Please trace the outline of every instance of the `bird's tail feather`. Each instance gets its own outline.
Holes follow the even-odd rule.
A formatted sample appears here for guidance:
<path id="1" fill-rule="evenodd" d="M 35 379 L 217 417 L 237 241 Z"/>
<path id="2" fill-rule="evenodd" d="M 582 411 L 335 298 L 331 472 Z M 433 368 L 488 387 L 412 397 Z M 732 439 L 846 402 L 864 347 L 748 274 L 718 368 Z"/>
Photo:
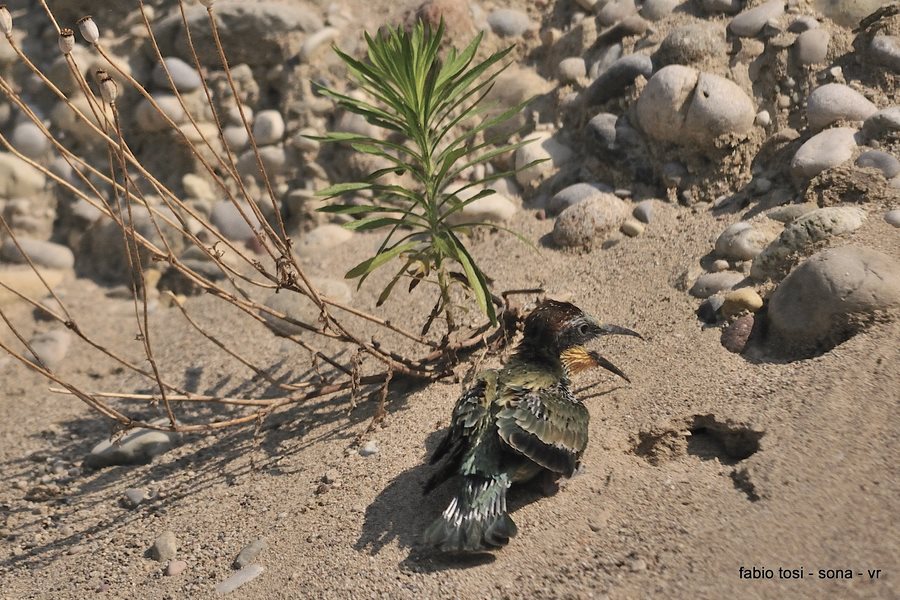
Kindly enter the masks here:
<path id="1" fill-rule="evenodd" d="M 506 492 L 510 485 L 508 477 L 504 474 L 496 477 L 465 476 L 462 489 L 439 518 L 434 521 L 424 533 L 424 543 L 446 552 L 458 551 L 463 552 L 474 552 L 498 548 L 507 544 L 510 537 L 516 536 L 517 530 L 516 525 L 507 513 Z"/>

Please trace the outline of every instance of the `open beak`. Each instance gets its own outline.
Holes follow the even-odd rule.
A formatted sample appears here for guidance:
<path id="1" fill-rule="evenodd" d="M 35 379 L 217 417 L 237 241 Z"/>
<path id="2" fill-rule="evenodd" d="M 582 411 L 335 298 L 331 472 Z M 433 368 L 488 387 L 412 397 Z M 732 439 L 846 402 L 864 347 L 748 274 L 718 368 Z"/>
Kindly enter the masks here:
<path id="1" fill-rule="evenodd" d="M 620 369 L 618 367 L 595 351 L 591 350 L 588 354 L 597 367 L 599 366 L 619 376 L 631 384 L 629 377 Z"/>

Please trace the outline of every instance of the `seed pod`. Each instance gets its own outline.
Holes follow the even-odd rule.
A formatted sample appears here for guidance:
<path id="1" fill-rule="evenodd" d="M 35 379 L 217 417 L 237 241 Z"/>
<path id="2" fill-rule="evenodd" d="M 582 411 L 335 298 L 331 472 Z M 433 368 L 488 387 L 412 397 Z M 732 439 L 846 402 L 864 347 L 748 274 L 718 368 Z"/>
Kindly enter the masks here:
<path id="1" fill-rule="evenodd" d="M 7 36 L 11 35 L 12 29 L 12 16 L 5 4 L 0 5 L 0 30 L 3 34 Z"/>
<path id="2" fill-rule="evenodd" d="M 73 49 L 75 45 L 75 40 L 74 31 L 69 28 L 64 28 L 60 30 L 58 42 L 60 50 L 64 55 L 68 55 Z"/>
<path id="3" fill-rule="evenodd" d="M 85 41 L 93 45 L 97 44 L 100 38 L 98 27 L 91 16 L 89 15 L 78 20 L 77 23 L 81 34 Z"/>
<path id="4" fill-rule="evenodd" d="M 114 104 L 118 95 L 118 88 L 115 82 L 105 70 L 99 69 L 95 73 L 98 82 L 102 99 L 108 104 Z"/>

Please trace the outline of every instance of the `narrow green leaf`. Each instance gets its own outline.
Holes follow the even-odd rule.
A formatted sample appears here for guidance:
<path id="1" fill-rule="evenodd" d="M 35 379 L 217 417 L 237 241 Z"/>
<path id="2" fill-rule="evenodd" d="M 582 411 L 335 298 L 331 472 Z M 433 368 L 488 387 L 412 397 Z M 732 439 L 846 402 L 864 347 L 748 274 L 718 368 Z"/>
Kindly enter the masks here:
<path id="1" fill-rule="evenodd" d="M 355 191 L 372 188 L 374 184 L 363 182 L 346 182 L 332 185 L 316 192 L 315 195 L 322 197 L 332 197 Z"/>
<path id="2" fill-rule="evenodd" d="M 387 250 L 380 252 L 373 257 L 363 261 L 351 269 L 345 274 L 345 278 L 351 279 L 367 275 L 371 272 L 402 253 L 413 249 L 418 245 L 415 241 L 402 244 L 398 244 Z"/>

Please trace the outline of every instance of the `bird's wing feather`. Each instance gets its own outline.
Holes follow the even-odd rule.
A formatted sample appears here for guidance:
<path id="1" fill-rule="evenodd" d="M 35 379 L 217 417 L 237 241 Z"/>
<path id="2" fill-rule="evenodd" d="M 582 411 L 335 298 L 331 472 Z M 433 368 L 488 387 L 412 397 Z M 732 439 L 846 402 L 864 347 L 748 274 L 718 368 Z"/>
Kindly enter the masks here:
<path id="1" fill-rule="evenodd" d="M 572 475 L 587 444 L 589 416 L 587 410 L 581 403 L 575 402 L 568 390 L 557 386 L 539 389 L 509 388 L 511 395 L 497 415 L 498 432 L 501 439 L 512 448 L 548 470 L 568 476 Z"/>

